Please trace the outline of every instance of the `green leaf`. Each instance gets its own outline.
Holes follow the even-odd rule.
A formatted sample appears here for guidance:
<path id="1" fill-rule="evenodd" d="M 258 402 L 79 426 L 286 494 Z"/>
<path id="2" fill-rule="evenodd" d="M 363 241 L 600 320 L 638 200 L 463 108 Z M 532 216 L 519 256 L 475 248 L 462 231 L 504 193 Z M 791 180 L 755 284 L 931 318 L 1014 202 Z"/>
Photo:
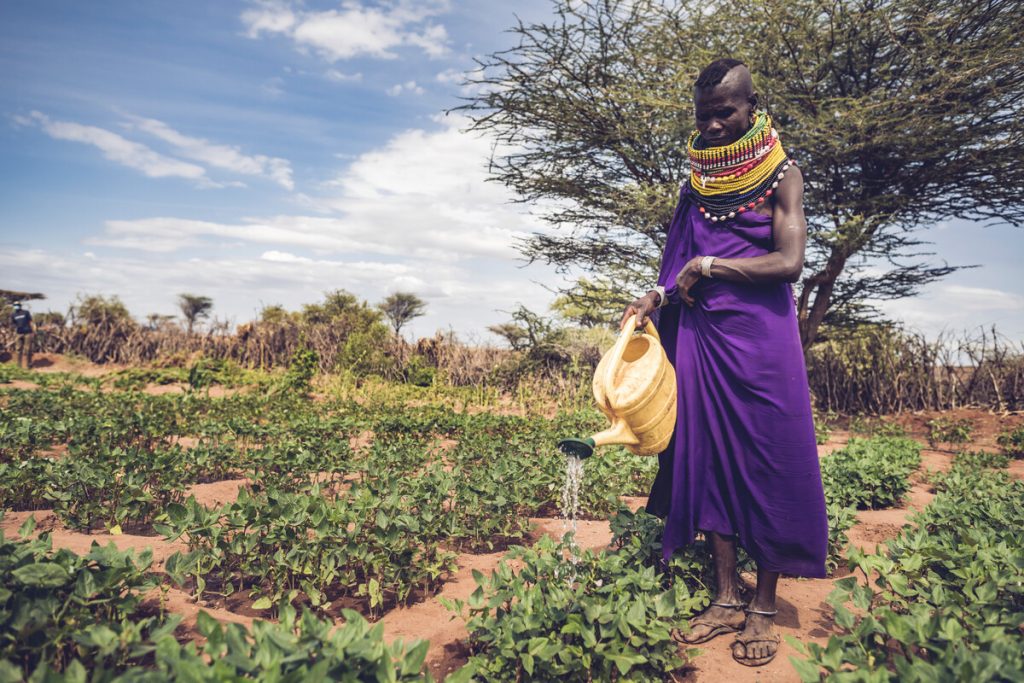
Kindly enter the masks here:
<path id="1" fill-rule="evenodd" d="M 19 528 L 18 533 L 21 538 L 26 538 L 32 534 L 36 527 L 36 522 L 34 514 L 28 516 Z"/>
<path id="2" fill-rule="evenodd" d="M 429 641 L 420 641 L 412 648 L 408 650 L 402 663 L 402 676 L 411 676 L 421 672 L 427 653 L 429 646 Z"/>
<path id="3" fill-rule="evenodd" d="M 11 662 L 7 660 L 0 660 L 0 683 L 21 683 L 25 678 L 20 669 Z"/>
<path id="4" fill-rule="evenodd" d="M 820 667 L 806 660 L 797 658 L 795 655 L 790 655 L 789 660 L 803 683 L 818 683 L 821 679 Z"/>
<path id="5" fill-rule="evenodd" d="M 13 577 L 22 584 L 29 587 L 54 588 L 65 585 L 71 577 L 63 566 L 50 562 L 46 562 L 20 567 L 12 572 Z"/>
<path id="6" fill-rule="evenodd" d="M 260 598 L 253 602 L 252 608 L 256 610 L 264 610 L 269 609 L 274 605 L 270 597 L 265 596 Z"/>
<path id="7" fill-rule="evenodd" d="M 524 669 L 529 675 L 533 676 L 534 666 L 534 660 L 533 656 L 527 653 L 523 653 L 520 658 Z"/>

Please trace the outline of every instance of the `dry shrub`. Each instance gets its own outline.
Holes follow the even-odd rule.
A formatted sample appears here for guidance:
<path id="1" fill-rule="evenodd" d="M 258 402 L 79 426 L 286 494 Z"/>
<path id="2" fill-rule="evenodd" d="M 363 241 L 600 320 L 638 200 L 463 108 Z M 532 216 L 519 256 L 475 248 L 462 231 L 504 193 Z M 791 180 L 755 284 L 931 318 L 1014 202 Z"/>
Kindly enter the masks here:
<path id="1" fill-rule="evenodd" d="M 819 410 L 850 414 L 870 413 L 876 414 L 915 410 L 944 410 L 969 406 L 1005 411 L 1024 408 L 1024 345 L 1016 344 L 993 329 L 955 335 L 947 332 L 930 342 L 921 334 L 890 325 L 865 325 L 850 331 L 838 333 L 827 341 L 814 345 L 806 356 L 810 385 Z"/>

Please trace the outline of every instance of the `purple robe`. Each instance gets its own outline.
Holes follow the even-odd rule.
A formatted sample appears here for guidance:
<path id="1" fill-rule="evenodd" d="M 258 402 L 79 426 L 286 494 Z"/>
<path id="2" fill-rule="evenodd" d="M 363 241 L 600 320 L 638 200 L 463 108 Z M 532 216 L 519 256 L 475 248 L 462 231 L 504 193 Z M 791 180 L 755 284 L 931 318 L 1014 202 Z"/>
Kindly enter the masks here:
<path id="1" fill-rule="evenodd" d="M 696 302 L 692 309 L 680 301 L 674 278 L 695 254 L 737 259 L 763 255 L 773 251 L 772 218 L 750 211 L 724 222 L 712 223 L 702 215 L 684 187 L 668 233 L 658 284 L 667 287 L 667 305 L 658 312 L 658 329 L 668 357 L 676 369 L 678 388 L 677 428 L 667 450 L 659 456 L 660 466 L 646 510 L 666 520 L 663 544 L 666 561 L 675 550 L 693 541 L 697 530 L 733 535 L 762 569 L 808 577 L 824 577 L 828 538 L 827 519 L 805 366 L 790 283 L 750 284 L 703 277 L 692 290 Z"/>

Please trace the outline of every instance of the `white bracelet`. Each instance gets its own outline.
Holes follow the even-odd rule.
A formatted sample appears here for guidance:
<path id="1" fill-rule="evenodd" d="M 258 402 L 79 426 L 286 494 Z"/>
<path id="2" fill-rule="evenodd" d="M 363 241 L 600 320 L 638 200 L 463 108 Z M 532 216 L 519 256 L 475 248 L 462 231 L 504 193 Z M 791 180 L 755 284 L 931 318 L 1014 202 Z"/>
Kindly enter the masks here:
<path id="1" fill-rule="evenodd" d="M 701 274 L 705 277 L 711 278 L 712 277 L 710 269 L 716 257 L 712 256 L 704 256 L 700 262 L 700 266 Z"/>
<path id="2" fill-rule="evenodd" d="M 661 309 L 660 308 L 666 305 L 666 288 L 660 285 L 658 285 L 648 290 L 656 292 L 659 296 L 659 302 L 657 308 Z"/>

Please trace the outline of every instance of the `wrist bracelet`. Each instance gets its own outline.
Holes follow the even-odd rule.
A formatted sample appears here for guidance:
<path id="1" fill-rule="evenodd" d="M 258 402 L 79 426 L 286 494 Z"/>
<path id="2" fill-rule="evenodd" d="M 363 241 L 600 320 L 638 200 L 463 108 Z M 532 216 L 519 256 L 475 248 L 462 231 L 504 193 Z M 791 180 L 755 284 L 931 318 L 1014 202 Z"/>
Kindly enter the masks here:
<path id="1" fill-rule="evenodd" d="M 659 298 L 657 306 L 659 309 L 666 304 L 666 292 L 665 287 L 658 285 L 649 290 L 649 292 L 652 291 L 658 294 Z"/>
<path id="2" fill-rule="evenodd" d="M 712 256 L 705 256 L 701 259 L 700 266 L 701 274 L 705 277 L 711 278 L 712 277 L 710 269 L 716 257 Z"/>

